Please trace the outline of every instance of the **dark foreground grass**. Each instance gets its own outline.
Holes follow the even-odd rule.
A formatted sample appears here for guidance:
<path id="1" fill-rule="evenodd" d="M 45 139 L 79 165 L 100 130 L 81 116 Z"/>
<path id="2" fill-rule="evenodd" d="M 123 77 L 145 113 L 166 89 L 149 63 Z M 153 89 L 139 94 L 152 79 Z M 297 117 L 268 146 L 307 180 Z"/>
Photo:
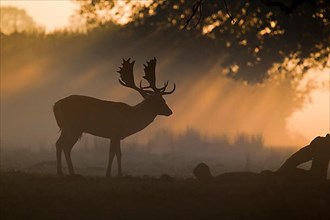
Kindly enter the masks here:
<path id="1" fill-rule="evenodd" d="M 61 177 L 15 172 L 0 172 L 0 205 L 1 219 L 130 219 L 330 219 L 330 183 L 317 184 L 295 183 L 281 183 L 274 181 L 261 182 L 232 180 L 221 183 L 203 184 L 191 179 L 181 179 L 173 180 L 169 179 L 141 178 L 124 177 L 119 179 L 115 178 L 110 179 L 99 177 Z"/>

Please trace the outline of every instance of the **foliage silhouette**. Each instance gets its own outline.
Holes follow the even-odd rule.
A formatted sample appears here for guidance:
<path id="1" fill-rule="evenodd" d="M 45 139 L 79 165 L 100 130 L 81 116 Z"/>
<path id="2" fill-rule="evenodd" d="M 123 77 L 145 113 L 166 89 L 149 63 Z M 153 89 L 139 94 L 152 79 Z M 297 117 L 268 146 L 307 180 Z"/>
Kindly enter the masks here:
<path id="1" fill-rule="evenodd" d="M 321 54 L 319 56 L 314 56 L 314 60 L 322 60 L 322 65 L 326 65 L 326 58 L 330 47 L 328 38 L 330 29 L 329 12 L 330 5 L 328 1 L 320 0 L 314 1 L 315 5 L 303 4 L 296 8 L 293 12 L 288 15 L 282 12 L 280 8 L 267 6 L 262 1 L 234 2 L 232 1 L 228 2 L 228 7 L 237 21 L 235 24 L 231 24 L 228 17 L 224 11 L 225 8 L 222 1 L 203 1 L 203 18 L 200 23 L 196 28 L 187 28 L 191 31 L 180 31 L 190 13 L 192 2 L 188 1 L 174 0 L 176 1 L 155 1 L 149 6 L 136 9 L 132 16 L 134 20 L 123 27 L 125 29 L 130 30 L 142 29 L 145 36 L 151 35 L 159 33 L 164 34 L 171 30 L 178 38 L 182 35 L 187 35 L 198 44 L 199 38 L 208 38 L 212 40 L 216 49 L 214 54 L 227 54 L 222 64 L 229 69 L 228 75 L 237 79 L 242 79 L 251 82 L 259 82 L 267 77 L 267 71 L 271 68 L 274 63 L 279 62 L 285 57 L 297 54 L 301 64 L 304 59 L 315 53 Z M 94 20 L 87 20 L 95 25 L 101 22 L 103 27 L 107 25 L 107 19 L 102 18 L 102 16 L 95 20 L 95 15 L 100 10 L 110 10 L 115 7 L 113 3 L 110 8 L 103 6 L 105 2 L 111 3 L 114 1 L 97 0 L 94 5 L 84 2 L 80 2 L 81 6 L 80 14 L 86 17 L 91 16 Z M 233 66 L 240 67 L 232 69 Z M 198 54 L 194 59 L 198 59 Z"/>

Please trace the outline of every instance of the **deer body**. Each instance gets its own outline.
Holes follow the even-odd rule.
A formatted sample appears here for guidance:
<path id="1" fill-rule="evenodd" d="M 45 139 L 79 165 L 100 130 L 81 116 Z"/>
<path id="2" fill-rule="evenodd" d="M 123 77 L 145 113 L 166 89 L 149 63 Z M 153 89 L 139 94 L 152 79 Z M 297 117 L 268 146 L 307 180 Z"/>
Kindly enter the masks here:
<path id="1" fill-rule="evenodd" d="M 73 95 L 57 101 L 54 106 L 54 112 L 60 128 L 65 126 L 72 132 L 81 134 L 84 133 L 88 133 L 97 136 L 110 139 L 117 138 L 121 140 L 143 129 L 153 122 L 153 121 L 157 115 L 151 108 L 145 100 L 135 106 L 131 106 L 124 103 L 107 101 L 85 96 Z"/>
<path id="2" fill-rule="evenodd" d="M 172 114 L 171 110 L 167 105 L 162 95 L 170 94 L 174 92 L 175 86 L 171 92 L 165 92 L 167 83 L 160 89 L 155 86 L 155 69 L 156 59 L 153 59 L 145 65 L 146 76 L 144 77 L 149 83 L 149 87 L 137 87 L 134 82 L 133 73 L 134 60 L 131 64 L 130 60 L 124 61 L 122 66 L 119 72 L 122 78 L 119 82 L 124 86 L 132 88 L 137 91 L 143 96 L 144 100 L 135 106 L 131 106 L 125 103 L 102 100 L 86 96 L 72 95 L 62 99 L 56 102 L 53 109 L 57 123 L 61 130 L 61 134 L 56 143 L 57 165 L 57 171 L 58 175 L 62 175 L 61 155 L 63 150 L 65 156 L 70 174 L 73 175 L 74 171 L 71 159 L 71 151 L 74 145 L 83 133 L 88 133 L 93 135 L 110 139 L 109 161 L 106 175 L 111 177 L 111 172 L 112 162 L 115 156 L 117 157 L 118 169 L 118 175 L 122 176 L 121 163 L 121 156 L 120 141 L 129 136 L 142 130 L 155 120 L 157 115 L 161 115 L 168 116 Z M 152 90 L 145 90 L 150 87 Z"/>

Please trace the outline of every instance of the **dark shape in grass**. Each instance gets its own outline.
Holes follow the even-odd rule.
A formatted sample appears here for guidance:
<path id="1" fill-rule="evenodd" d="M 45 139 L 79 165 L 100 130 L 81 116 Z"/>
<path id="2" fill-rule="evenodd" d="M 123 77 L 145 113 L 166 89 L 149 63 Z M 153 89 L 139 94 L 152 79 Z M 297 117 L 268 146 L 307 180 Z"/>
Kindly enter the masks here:
<path id="1" fill-rule="evenodd" d="M 284 176 L 288 178 L 293 175 L 298 176 L 304 176 L 312 178 L 318 180 L 322 180 L 326 179 L 327 175 L 328 166 L 330 159 L 330 134 L 328 134 L 324 137 L 318 136 L 308 145 L 302 148 L 298 151 L 289 157 L 282 166 L 278 169 L 277 173 Z M 302 164 L 307 162 L 312 160 L 312 167 L 307 171 L 296 167 Z"/>
<path id="2" fill-rule="evenodd" d="M 304 147 L 298 151 L 288 158 L 282 166 L 275 172 L 270 171 L 266 170 L 261 172 L 260 174 L 251 172 L 239 172 L 227 173 L 216 176 L 212 176 L 210 169 L 205 163 L 201 163 L 196 166 L 193 172 L 197 180 L 201 182 L 228 181 L 234 182 L 236 183 L 240 181 L 258 181 L 267 180 L 271 181 L 276 179 L 285 181 L 288 180 L 314 182 L 323 182 L 326 180 L 329 162 L 330 160 L 330 134 L 328 134 L 324 137 L 317 136 L 309 145 Z M 296 167 L 301 164 L 312 160 L 312 165 L 310 170 L 304 170 Z"/>

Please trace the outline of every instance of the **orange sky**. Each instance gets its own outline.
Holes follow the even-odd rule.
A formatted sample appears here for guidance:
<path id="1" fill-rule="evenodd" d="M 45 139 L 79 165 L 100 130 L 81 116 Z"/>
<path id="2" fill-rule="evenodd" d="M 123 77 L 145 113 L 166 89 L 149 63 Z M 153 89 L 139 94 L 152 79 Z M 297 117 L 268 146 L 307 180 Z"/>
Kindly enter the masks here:
<path id="1" fill-rule="evenodd" d="M 323 83 L 327 85 L 323 88 L 316 89 L 310 93 L 311 97 L 310 101 L 306 103 L 304 107 L 292 114 L 292 115 L 287 121 L 287 128 L 289 132 L 292 136 L 302 135 L 310 140 L 314 137 L 320 135 L 324 135 L 330 132 L 330 75 L 330 71 L 329 66 L 322 71 L 314 70 L 310 70 L 307 74 L 306 78 L 309 77 L 314 77 L 318 83 Z"/>
<path id="2" fill-rule="evenodd" d="M 45 27 L 47 32 L 50 32 L 56 29 L 60 29 L 69 25 L 69 18 L 74 12 L 76 5 L 72 1 L 68 0 L 47 0 L 43 1 L 39 0 L 1 0 L 0 3 L 1 6 L 14 6 L 20 8 L 25 9 L 30 16 L 32 16 L 36 23 L 40 25 Z"/>

